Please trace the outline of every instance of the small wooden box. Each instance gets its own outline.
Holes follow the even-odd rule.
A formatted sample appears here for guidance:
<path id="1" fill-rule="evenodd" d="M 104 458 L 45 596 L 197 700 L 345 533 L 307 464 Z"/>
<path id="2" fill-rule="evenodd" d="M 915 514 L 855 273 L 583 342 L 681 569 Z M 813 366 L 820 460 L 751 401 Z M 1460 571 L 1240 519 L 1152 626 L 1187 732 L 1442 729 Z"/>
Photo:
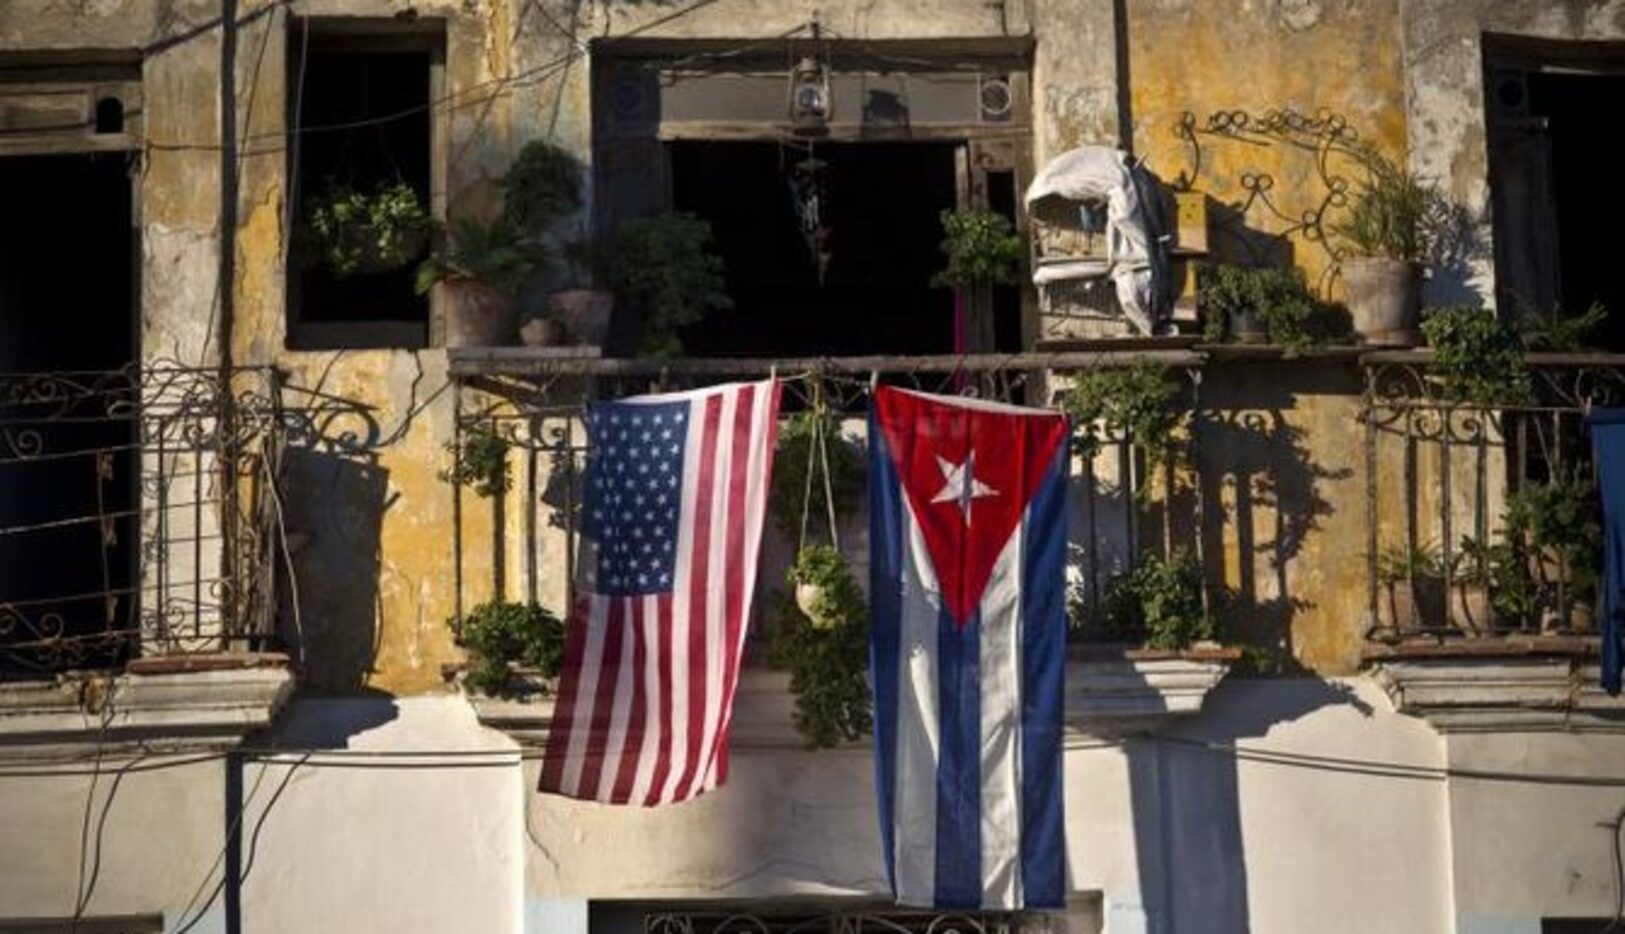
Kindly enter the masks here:
<path id="1" fill-rule="evenodd" d="M 1176 209 L 1176 239 L 1178 247 L 1186 251 L 1206 253 L 1208 249 L 1208 197 L 1205 192 L 1186 190 L 1173 192 Z"/>

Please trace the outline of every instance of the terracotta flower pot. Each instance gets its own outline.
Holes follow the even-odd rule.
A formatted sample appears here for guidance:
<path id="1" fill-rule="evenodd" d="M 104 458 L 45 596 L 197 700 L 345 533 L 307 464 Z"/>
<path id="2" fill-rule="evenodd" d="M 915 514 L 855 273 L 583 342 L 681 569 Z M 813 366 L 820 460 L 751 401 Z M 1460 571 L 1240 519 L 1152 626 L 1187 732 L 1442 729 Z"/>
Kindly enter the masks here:
<path id="1" fill-rule="evenodd" d="M 445 345 L 449 347 L 501 346 L 511 344 L 516 331 L 517 299 L 513 296 L 478 280 L 449 279 L 445 281 L 446 311 Z"/>
<path id="2" fill-rule="evenodd" d="M 1394 632 L 1405 634 L 1439 628 L 1446 620 L 1446 601 L 1443 580 L 1420 577 L 1414 580 L 1402 579 L 1387 582 L 1385 599 L 1379 601 L 1379 614 L 1387 617 L 1381 621 Z"/>
<path id="3" fill-rule="evenodd" d="M 532 317 L 523 323 L 519 330 L 522 343 L 528 347 L 541 347 L 556 346 L 561 342 L 562 330 L 558 323 L 546 317 Z"/>
<path id="4" fill-rule="evenodd" d="M 548 296 L 548 308 L 551 317 L 562 325 L 568 339 L 580 344 L 603 346 L 608 337 L 614 305 L 614 296 L 612 292 L 602 290 L 576 289 L 556 292 Z"/>
<path id="5" fill-rule="evenodd" d="M 1475 634 L 1485 634 L 1495 628 L 1487 589 L 1481 585 L 1457 583 L 1452 592 L 1451 609 L 1451 622 L 1459 629 L 1465 632 Z"/>
<path id="6" fill-rule="evenodd" d="M 1344 259 L 1341 264 L 1341 273 L 1354 332 L 1367 344 L 1385 346 L 1410 346 L 1418 343 L 1418 324 L 1420 308 L 1421 267 L 1415 263 L 1387 258 L 1365 257 Z"/>

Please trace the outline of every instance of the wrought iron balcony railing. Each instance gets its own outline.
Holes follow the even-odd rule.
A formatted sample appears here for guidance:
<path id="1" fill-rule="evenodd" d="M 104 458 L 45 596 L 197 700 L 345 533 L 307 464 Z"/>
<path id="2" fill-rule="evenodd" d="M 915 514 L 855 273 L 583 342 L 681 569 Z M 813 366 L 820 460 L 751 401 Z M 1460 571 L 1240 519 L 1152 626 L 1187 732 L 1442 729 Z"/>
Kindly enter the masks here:
<path id="1" fill-rule="evenodd" d="M 264 649 L 274 636 L 273 543 L 283 426 L 273 374 L 265 370 L 222 371 L 152 361 L 114 371 L 0 374 L 0 675 L 20 675 L 117 666 L 135 656 Z"/>

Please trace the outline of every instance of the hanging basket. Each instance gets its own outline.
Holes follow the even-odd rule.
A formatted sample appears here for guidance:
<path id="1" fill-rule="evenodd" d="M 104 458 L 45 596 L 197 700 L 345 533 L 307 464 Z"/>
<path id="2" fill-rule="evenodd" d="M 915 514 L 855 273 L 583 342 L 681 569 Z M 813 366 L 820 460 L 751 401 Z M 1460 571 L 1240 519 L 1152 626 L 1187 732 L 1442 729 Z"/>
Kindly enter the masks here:
<path id="1" fill-rule="evenodd" d="M 403 268 L 422 256 L 427 247 L 432 226 L 431 220 L 416 192 L 403 182 L 362 192 L 346 186 L 334 186 L 310 205 L 304 232 L 313 255 L 338 277 L 390 272 Z"/>

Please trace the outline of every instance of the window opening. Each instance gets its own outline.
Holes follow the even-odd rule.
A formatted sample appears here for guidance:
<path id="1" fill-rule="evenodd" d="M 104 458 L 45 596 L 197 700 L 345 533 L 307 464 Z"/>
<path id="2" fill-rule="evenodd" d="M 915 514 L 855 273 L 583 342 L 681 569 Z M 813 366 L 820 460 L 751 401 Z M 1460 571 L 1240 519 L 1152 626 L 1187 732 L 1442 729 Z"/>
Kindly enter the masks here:
<path id="1" fill-rule="evenodd" d="M 313 23 L 308 30 L 296 23 L 289 35 L 289 126 L 302 128 L 290 149 L 295 210 L 288 276 L 289 344 L 299 348 L 425 346 L 428 340 L 430 301 L 414 289 L 415 267 L 427 253 L 432 192 L 432 71 L 441 59 L 437 34 L 372 32 Z"/>
<path id="2" fill-rule="evenodd" d="M 691 355 L 733 356 L 892 353 L 951 353 L 953 308 L 950 289 L 932 286 L 931 279 L 942 267 L 940 214 L 957 204 L 955 153 L 960 144 L 948 142 L 885 143 L 680 141 L 669 144 L 674 209 L 699 215 L 710 223 L 725 267 L 733 308 L 714 312 L 684 335 L 684 346 Z"/>

